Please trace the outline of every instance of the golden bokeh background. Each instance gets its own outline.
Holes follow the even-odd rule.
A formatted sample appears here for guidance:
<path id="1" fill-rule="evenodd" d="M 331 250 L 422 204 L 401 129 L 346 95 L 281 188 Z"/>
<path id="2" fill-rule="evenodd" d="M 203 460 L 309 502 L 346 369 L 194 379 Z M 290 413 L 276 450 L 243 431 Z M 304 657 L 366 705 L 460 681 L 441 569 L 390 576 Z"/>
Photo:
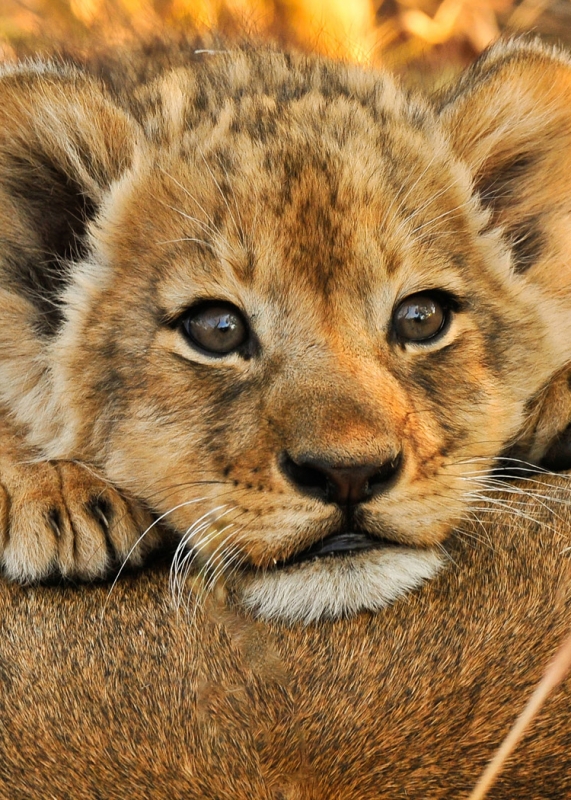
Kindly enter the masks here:
<path id="1" fill-rule="evenodd" d="M 50 43 L 64 42 L 68 46 L 87 49 L 94 40 L 119 43 L 131 36 L 150 35 L 166 27 L 202 34 L 210 29 L 232 38 L 255 36 L 360 62 L 386 66 L 420 80 L 430 74 L 442 77 L 466 64 L 502 33 L 534 31 L 545 37 L 571 44 L 571 0 L 166 0 L 0 0 L 0 57 L 11 58 L 16 52 L 42 50 Z"/>

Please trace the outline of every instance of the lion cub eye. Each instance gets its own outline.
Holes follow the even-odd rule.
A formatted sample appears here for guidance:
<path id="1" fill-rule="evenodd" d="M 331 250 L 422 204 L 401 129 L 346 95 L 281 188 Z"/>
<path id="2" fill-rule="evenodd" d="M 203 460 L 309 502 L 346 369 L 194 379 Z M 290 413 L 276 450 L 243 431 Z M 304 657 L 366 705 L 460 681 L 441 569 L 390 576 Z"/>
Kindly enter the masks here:
<path id="1" fill-rule="evenodd" d="M 211 354 L 220 355 L 225 355 L 237 350 L 248 341 L 249 337 L 248 327 L 241 313 L 233 305 L 214 301 L 201 304 L 191 309 L 186 313 L 181 322 L 183 332 L 191 344 Z"/>
<path id="2" fill-rule="evenodd" d="M 393 329 L 398 339 L 402 342 L 425 342 L 434 338 L 444 329 L 449 317 L 449 309 L 435 293 L 417 293 L 408 297 L 399 304 L 393 314 Z"/>

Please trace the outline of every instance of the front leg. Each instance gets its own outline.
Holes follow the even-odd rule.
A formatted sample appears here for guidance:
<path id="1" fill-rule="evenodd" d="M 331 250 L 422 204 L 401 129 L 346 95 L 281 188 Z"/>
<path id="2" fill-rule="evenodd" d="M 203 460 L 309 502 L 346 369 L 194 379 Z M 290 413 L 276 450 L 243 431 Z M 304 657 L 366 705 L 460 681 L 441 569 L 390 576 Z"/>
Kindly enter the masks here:
<path id="1" fill-rule="evenodd" d="M 25 582 L 38 580 L 57 575 L 87 579 L 102 577 L 122 564 L 139 565 L 148 551 L 157 545 L 160 535 L 155 525 L 142 537 L 153 521 L 148 511 L 112 486 L 87 465 L 80 462 L 59 460 L 38 460 L 38 455 L 26 445 L 18 429 L 0 414 L 0 564 L 8 578 Z"/>

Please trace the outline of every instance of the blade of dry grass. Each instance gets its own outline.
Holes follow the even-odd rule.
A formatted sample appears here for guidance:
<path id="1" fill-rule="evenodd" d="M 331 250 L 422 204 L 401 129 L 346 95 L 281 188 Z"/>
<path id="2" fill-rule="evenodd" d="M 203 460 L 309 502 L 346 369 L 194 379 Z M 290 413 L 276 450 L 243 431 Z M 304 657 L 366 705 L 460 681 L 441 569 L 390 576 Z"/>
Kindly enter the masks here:
<path id="1" fill-rule="evenodd" d="M 571 668 L 571 633 L 555 655 L 523 710 L 491 760 L 471 794 L 467 800 L 482 800 L 486 795 L 496 780 L 511 754 L 523 737 L 544 704 L 549 695 L 565 678 Z"/>

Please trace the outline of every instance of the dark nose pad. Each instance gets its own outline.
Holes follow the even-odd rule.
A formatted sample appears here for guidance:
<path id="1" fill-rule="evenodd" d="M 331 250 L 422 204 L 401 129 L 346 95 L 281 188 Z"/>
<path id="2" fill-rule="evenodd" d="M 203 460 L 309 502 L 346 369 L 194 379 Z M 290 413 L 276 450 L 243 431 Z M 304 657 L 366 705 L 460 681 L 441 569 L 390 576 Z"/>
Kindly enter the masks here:
<path id="1" fill-rule="evenodd" d="M 295 462 L 287 453 L 283 453 L 281 461 L 282 471 L 296 487 L 304 493 L 318 498 L 326 502 L 344 506 L 357 504 L 370 499 L 388 488 L 394 482 L 401 466 L 402 459 L 400 454 L 382 464 L 362 464 L 348 467 L 335 465 L 324 459 L 306 457 Z"/>

